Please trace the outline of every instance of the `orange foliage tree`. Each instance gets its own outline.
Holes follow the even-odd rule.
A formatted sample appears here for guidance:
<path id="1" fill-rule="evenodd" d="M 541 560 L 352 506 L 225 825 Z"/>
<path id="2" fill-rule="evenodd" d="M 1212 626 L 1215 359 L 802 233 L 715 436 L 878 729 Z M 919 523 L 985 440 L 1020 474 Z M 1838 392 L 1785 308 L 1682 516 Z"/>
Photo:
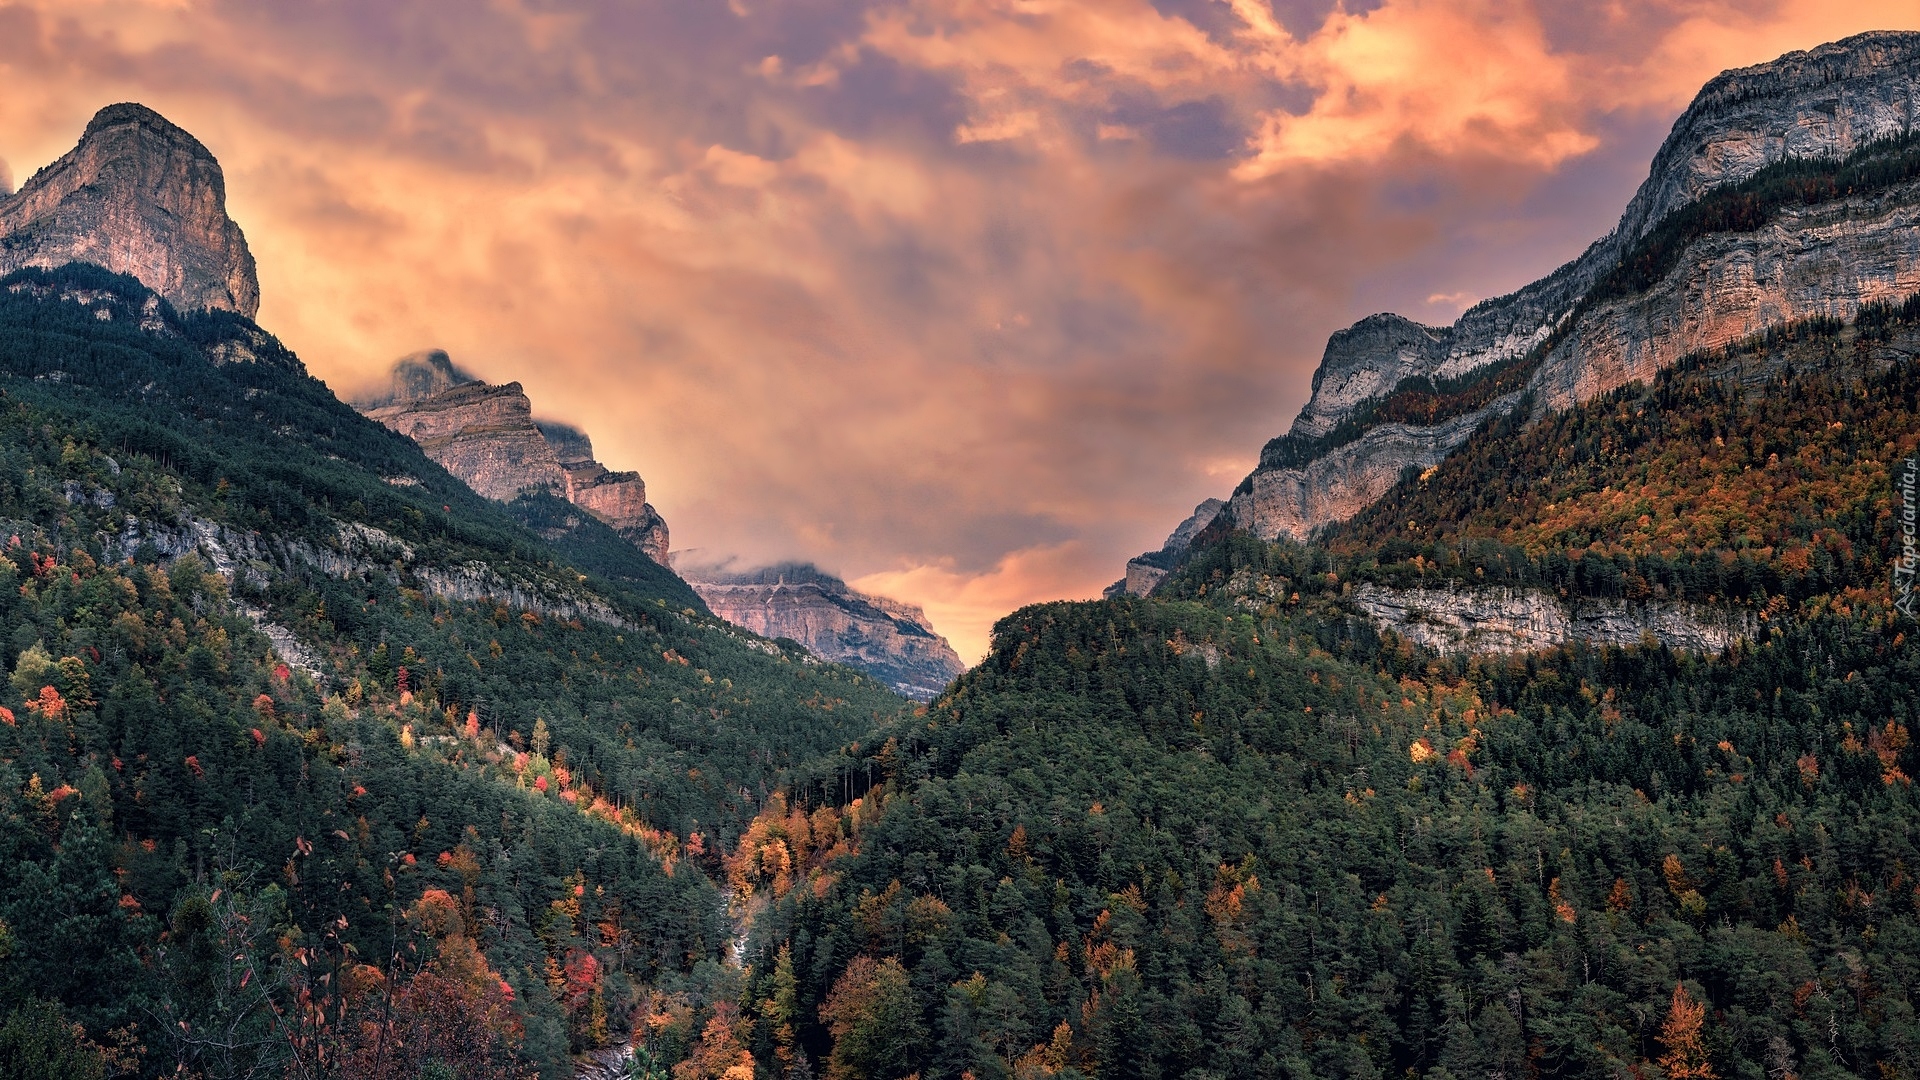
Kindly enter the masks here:
<path id="1" fill-rule="evenodd" d="M 1705 1005 L 1694 1000 L 1679 983 L 1674 988 L 1668 1015 L 1662 1027 L 1660 1041 L 1667 1051 L 1657 1061 L 1669 1080 L 1717 1080 L 1706 1049 L 1703 1034 Z"/>
<path id="2" fill-rule="evenodd" d="M 296 948 L 293 959 L 301 965 L 294 986 L 294 1006 L 286 1017 L 294 1057 L 289 1077 L 316 1078 L 350 1077 L 383 1080 L 418 1077 L 435 1065 L 459 1078 L 531 1078 L 533 1069 L 517 1059 L 523 1031 L 512 1006 L 513 992 L 466 934 L 458 902 L 442 889 L 429 889 L 404 913 L 413 948 L 396 951 L 386 970 L 351 960 L 347 951 Z M 402 952 L 426 958 L 416 965 L 402 960 Z"/>

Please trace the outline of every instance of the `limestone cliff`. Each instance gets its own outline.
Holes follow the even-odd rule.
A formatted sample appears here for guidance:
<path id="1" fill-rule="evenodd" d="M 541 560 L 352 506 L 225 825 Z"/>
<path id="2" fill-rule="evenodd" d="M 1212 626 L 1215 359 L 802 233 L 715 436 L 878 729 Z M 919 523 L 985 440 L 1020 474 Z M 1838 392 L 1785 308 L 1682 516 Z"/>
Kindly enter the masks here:
<path id="1" fill-rule="evenodd" d="M 443 350 L 427 350 L 398 360 L 385 383 L 358 394 L 352 402 L 359 411 L 417 442 L 428 455 L 483 496 L 507 502 L 529 493 L 550 493 L 562 497 L 608 525 L 663 567 L 669 564 L 668 524 L 647 501 L 645 484 L 638 473 L 610 471 L 593 458 L 592 443 L 585 433 L 562 423 L 534 420 L 531 403 L 518 382 L 497 386 L 478 381 L 457 367 Z"/>
<path id="2" fill-rule="evenodd" d="M 1533 589 L 1392 589 L 1364 584 L 1355 586 L 1347 599 L 1378 623 L 1423 646 L 1442 652 L 1519 652 L 1550 648 L 1575 640 L 1624 646 L 1638 644 L 1649 637 L 1671 648 L 1712 655 L 1755 633 L 1751 613 L 1737 608 L 1716 608 L 1661 602 L 1634 603 L 1588 598 L 1568 602 Z"/>
<path id="3" fill-rule="evenodd" d="M 591 441 L 583 431 L 557 422 L 540 421 L 536 424 L 558 459 L 565 474 L 565 498 L 612 527 L 663 566 L 669 565 L 669 532 L 666 522 L 648 502 L 645 482 L 636 471 L 611 471 L 594 459 Z"/>
<path id="4" fill-rule="evenodd" d="M 1207 499 L 1197 506 L 1192 514 L 1175 528 L 1158 551 L 1146 553 L 1129 561 L 1125 577 L 1104 591 L 1109 598 L 1125 594 L 1147 596 L 1170 571 L 1182 553 L 1190 546 L 1196 536 L 1214 522 L 1226 505 L 1221 499 Z"/>
<path id="5" fill-rule="evenodd" d="M 716 616 L 766 637 L 785 637 L 799 642 L 822 659 L 856 666 L 879 677 L 905 696 L 929 701 L 966 668 L 948 642 L 935 631 L 921 609 L 889 599 L 860 593 L 837 578 L 806 564 L 783 564 L 741 573 L 705 568 L 686 569 L 683 573 Z"/>
<path id="6" fill-rule="evenodd" d="M 1863 304 L 1920 291 L 1920 185 L 1907 184 L 1812 205 L 1787 207 L 1760 229 L 1693 236 L 1665 275 L 1640 290 L 1600 289 L 1629 259 L 1642 257 L 1655 232 L 1702 197 L 1786 160 L 1832 160 L 1912 136 L 1920 97 L 1920 34 L 1884 32 L 1863 35 L 1718 76 L 1706 85 L 1675 125 L 1615 230 L 1576 259 L 1516 293 L 1477 304 L 1450 327 L 1429 327 L 1392 314 L 1371 316 L 1330 338 L 1310 398 L 1287 434 L 1267 444 L 1258 467 L 1236 490 L 1228 507 L 1234 523 L 1263 537 L 1305 537 L 1323 526 L 1346 520 L 1386 492 L 1408 468 L 1426 469 L 1455 449 L 1485 420 L 1530 399 L 1536 409 L 1564 407 L 1649 375 L 1689 353 L 1714 348 L 1801 318 L 1851 316 Z M 1407 385 L 1447 392 L 1512 377 L 1475 403 L 1420 422 L 1377 419 L 1368 410 Z"/>
<path id="7" fill-rule="evenodd" d="M 227 216 L 223 172 L 212 154 L 194 137 L 143 105 L 109 105 L 93 117 L 74 150 L 37 172 L 17 192 L 0 199 L 0 274 L 31 266 L 50 268 L 73 262 L 87 262 L 133 276 L 183 311 L 213 308 L 233 311 L 252 319 L 260 301 L 254 261 L 239 227 Z"/>
<path id="8" fill-rule="evenodd" d="M 517 382 L 498 386 L 469 381 L 420 400 L 367 409 L 365 415 L 414 440 L 432 458 L 482 496 L 508 502 L 525 492 L 565 491 L 567 478 L 551 448 L 533 423 L 530 402 Z"/>

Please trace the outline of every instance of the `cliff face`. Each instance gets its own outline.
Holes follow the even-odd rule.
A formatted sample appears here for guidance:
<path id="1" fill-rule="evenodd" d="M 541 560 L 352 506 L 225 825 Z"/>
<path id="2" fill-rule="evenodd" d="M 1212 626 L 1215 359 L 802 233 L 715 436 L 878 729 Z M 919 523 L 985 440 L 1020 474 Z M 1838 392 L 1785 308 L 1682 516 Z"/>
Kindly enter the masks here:
<path id="1" fill-rule="evenodd" d="M 99 111 L 73 150 L 37 173 L 15 193 L 0 200 L 0 274 L 31 266 L 50 268 L 72 262 L 90 262 L 135 277 L 182 310 L 225 309 L 253 318 L 260 300 L 254 261 L 240 228 L 226 215 L 224 178 L 218 162 L 198 140 L 148 108 L 135 104 L 118 104 Z"/>
<path id="2" fill-rule="evenodd" d="M 1427 327 L 1395 315 L 1374 315 L 1331 337 L 1313 383 L 1313 394 L 1287 435 L 1271 443 L 1229 504 L 1234 523 L 1261 536 L 1303 538 L 1324 525 L 1347 520 L 1387 491 L 1407 467 L 1426 469 L 1449 453 L 1490 417 L 1507 411 L 1530 390 L 1538 409 L 1564 407 L 1644 377 L 1690 352 L 1721 346 L 1794 320 L 1819 315 L 1848 318 L 1864 303 L 1901 297 L 1920 288 L 1920 243 L 1914 239 L 1920 188 L 1911 184 L 1812 206 L 1789 207 L 1759 231 L 1714 233 L 1693 239 L 1664 277 L 1636 294 L 1595 301 L 1593 289 L 1665 221 L 1714 189 L 1748 180 L 1778 161 L 1839 159 L 1860 149 L 1912 135 L 1920 93 L 1920 34 L 1874 32 L 1722 75 L 1707 84 L 1676 124 L 1614 232 L 1549 276 L 1507 296 L 1477 304 L 1450 327 Z M 1521 386 L 1430 423 L 1370 423 L 1364 412 L 1411 378 L 1457 386 L 1528 361 L 1536 365 Z"/>
<path id="3" fill-rule="evenodd" d="M 1125 578 L 1104 590 L 1108 598 L 1125 594 L 1145 597 L 1163 580 L 1177 560 L 1180 553 L 1185 551 L 1199 533 L 1211 525 L 1226 505 L 1221 499 L 1207 499 L 1197 506 L 1194 513 L 1180 523 L 1167 538 L 1160 550 L 1144 554 L 1128 561 Z"/>
<path id="4" fill-rule="evenodd" d="M 564 491 L 567 478 L 552 450 L 533 423 L 530 402 L 517 382 L 498 386 L 470 381 L 426 398 L 367 410 L 366 415 L 416 442 L 432 458 L 484 497 L 507 502 L 528 491 Z"/>
<path id="5" fill-rule="evenodd" d="M 1423 646 L 1442 652 L 1517 652 L 1550 648 L 1575 640 L 1624 646 L 1637 645 L 1648 635 L 1669 648 L 1713 655 L 1754 633 L 1750 614 L 1736 609 L 1715 610 L 1693 605 L 1583 599 L 1569 603 L 1537 590 L 1507 589 L 1391 589 L 1359 584 L 1348 598 L 1378 623 Z"/>
<path id="6" fill-rule="evenodd" d="M 533 419 L 531 404 L 518 382 L 495 386 L 476 380 L 459 369 L 443 350 L 428 350 L 398 360 L 386 384 L 358 396 L 353 403 L 363 414 L 416 441 L 429 456 L 486 498 L 509 502 L 525 493 L 546 492 L 559 495 L 610 526 L 662 566 L 669 565 L 669 534 L 666 522 L 647 501 L 645 483 L 637 472 L 611 472 L 593 458 L 592 443 L 585 433 L 567 425 Z"/>
<path id="7" fill-rule="evenodd" d="M 743 573 L 692 570 L 687 573 L 690 583 L 717 616 L 766 637 L 785 637 L 799 642 L 822 659 L 856 666 L 879 677 L 903 695 L 929 701 L 966 668 L 956 653 L 917 607 L 855 591 L 844 582 L 809 565 L 786 564 Z"/>
<path id="8" fill-rule="evenodd" d="M 669 565 L 669 532 L 666 522 L 648 502 L 645 482 L 636 471 L 610 471 L 593 458 L 592 443 L 584 431 L 554 422 L 541 420 L 536 424 L 565 472 L 565 498 L 612 527 L 663 566 Z"/>

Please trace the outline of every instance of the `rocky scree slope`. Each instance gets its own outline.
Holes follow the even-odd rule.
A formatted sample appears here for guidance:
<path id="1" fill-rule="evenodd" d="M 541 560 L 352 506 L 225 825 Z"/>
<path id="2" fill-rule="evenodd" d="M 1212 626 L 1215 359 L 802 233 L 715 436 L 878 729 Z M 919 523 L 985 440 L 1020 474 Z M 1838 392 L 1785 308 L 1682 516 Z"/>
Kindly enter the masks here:
<path id="1" fill-rule="evenodd" d="M 1429 327 L 1393 314 L 1372 315 L 1330 338 L 1308 402 L 1287 434 L 1272 441 L 1229 502 L 1230 522 L 1263 538 L 1307 536 L 1372 504 L 1406 471 L 1431 469 L 1491 417 L 1529 401 L 1534 415 L 1592 398 L 1698 351 L 1719 348 L 1809 315 L 1849 319 L 1865 304 L 1902 298 L 1920 285 L 1919 178 L 1912 165 L 1916 94 L 1920 94 L 1920 34 L 1877 31 L 1715 77 L 1680 117 L 1615 231 L 1559 270 L 1515 293 L 1479 303 L 1449 327 Z M 1143 565 L 1168 562 L 1176 548 Z"/>
<path id="2" fill-rule="evenodd" d="M 717 616 L 760 635 L 796 641 L 824 660 L 848 664 L 875 674 L 902 695 L 922 701 L 931 700 L 965 669 L 964 663 L 918 607 L 851 589 L 845 582 L 810 565 L 789 563 L 736 573 L 710 569 L 691 569 L 684 572 L 691 585 Z"/>
<path id="3" fill-rule="evenodd" d="M 0 199 L 0 275 L 24 267 L 50 267 L 82 261 L 134 276 L 180 310 L 221 309 L 252 318 L 260 300 L 255 264 L 239 226 L 226 215 L 224 178 L 219 163 L 196 138 L 142 105 L 127 103 L 105 107 L 93 118 L 74 149 L 30 178 L 17 192 Z"/>

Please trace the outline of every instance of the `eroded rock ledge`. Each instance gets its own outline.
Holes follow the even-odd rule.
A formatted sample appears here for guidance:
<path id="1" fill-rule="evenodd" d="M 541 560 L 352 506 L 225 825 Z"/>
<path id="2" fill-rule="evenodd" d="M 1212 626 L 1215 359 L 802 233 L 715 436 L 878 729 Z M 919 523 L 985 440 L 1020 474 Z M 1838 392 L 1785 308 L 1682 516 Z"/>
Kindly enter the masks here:
<path id="1" fill-rule="evenodd" d="M 1636 603 L 1588 598 L 1564 600 L 1539 590 L 1503 588 L 1436 588 L 1394 589 L 1368 584 L 1356 584 L 1347 599 L 1384 627 L 1425 647 L 1444 653 L 1490 653 L 1535 651 L 1577 641 L 1593 644 L 1636 645 L 1650 638 L 1672 649 L 1715 655 L 1756 632 L 1751 616 L 1742 609 L 1667 602 Z"/>

